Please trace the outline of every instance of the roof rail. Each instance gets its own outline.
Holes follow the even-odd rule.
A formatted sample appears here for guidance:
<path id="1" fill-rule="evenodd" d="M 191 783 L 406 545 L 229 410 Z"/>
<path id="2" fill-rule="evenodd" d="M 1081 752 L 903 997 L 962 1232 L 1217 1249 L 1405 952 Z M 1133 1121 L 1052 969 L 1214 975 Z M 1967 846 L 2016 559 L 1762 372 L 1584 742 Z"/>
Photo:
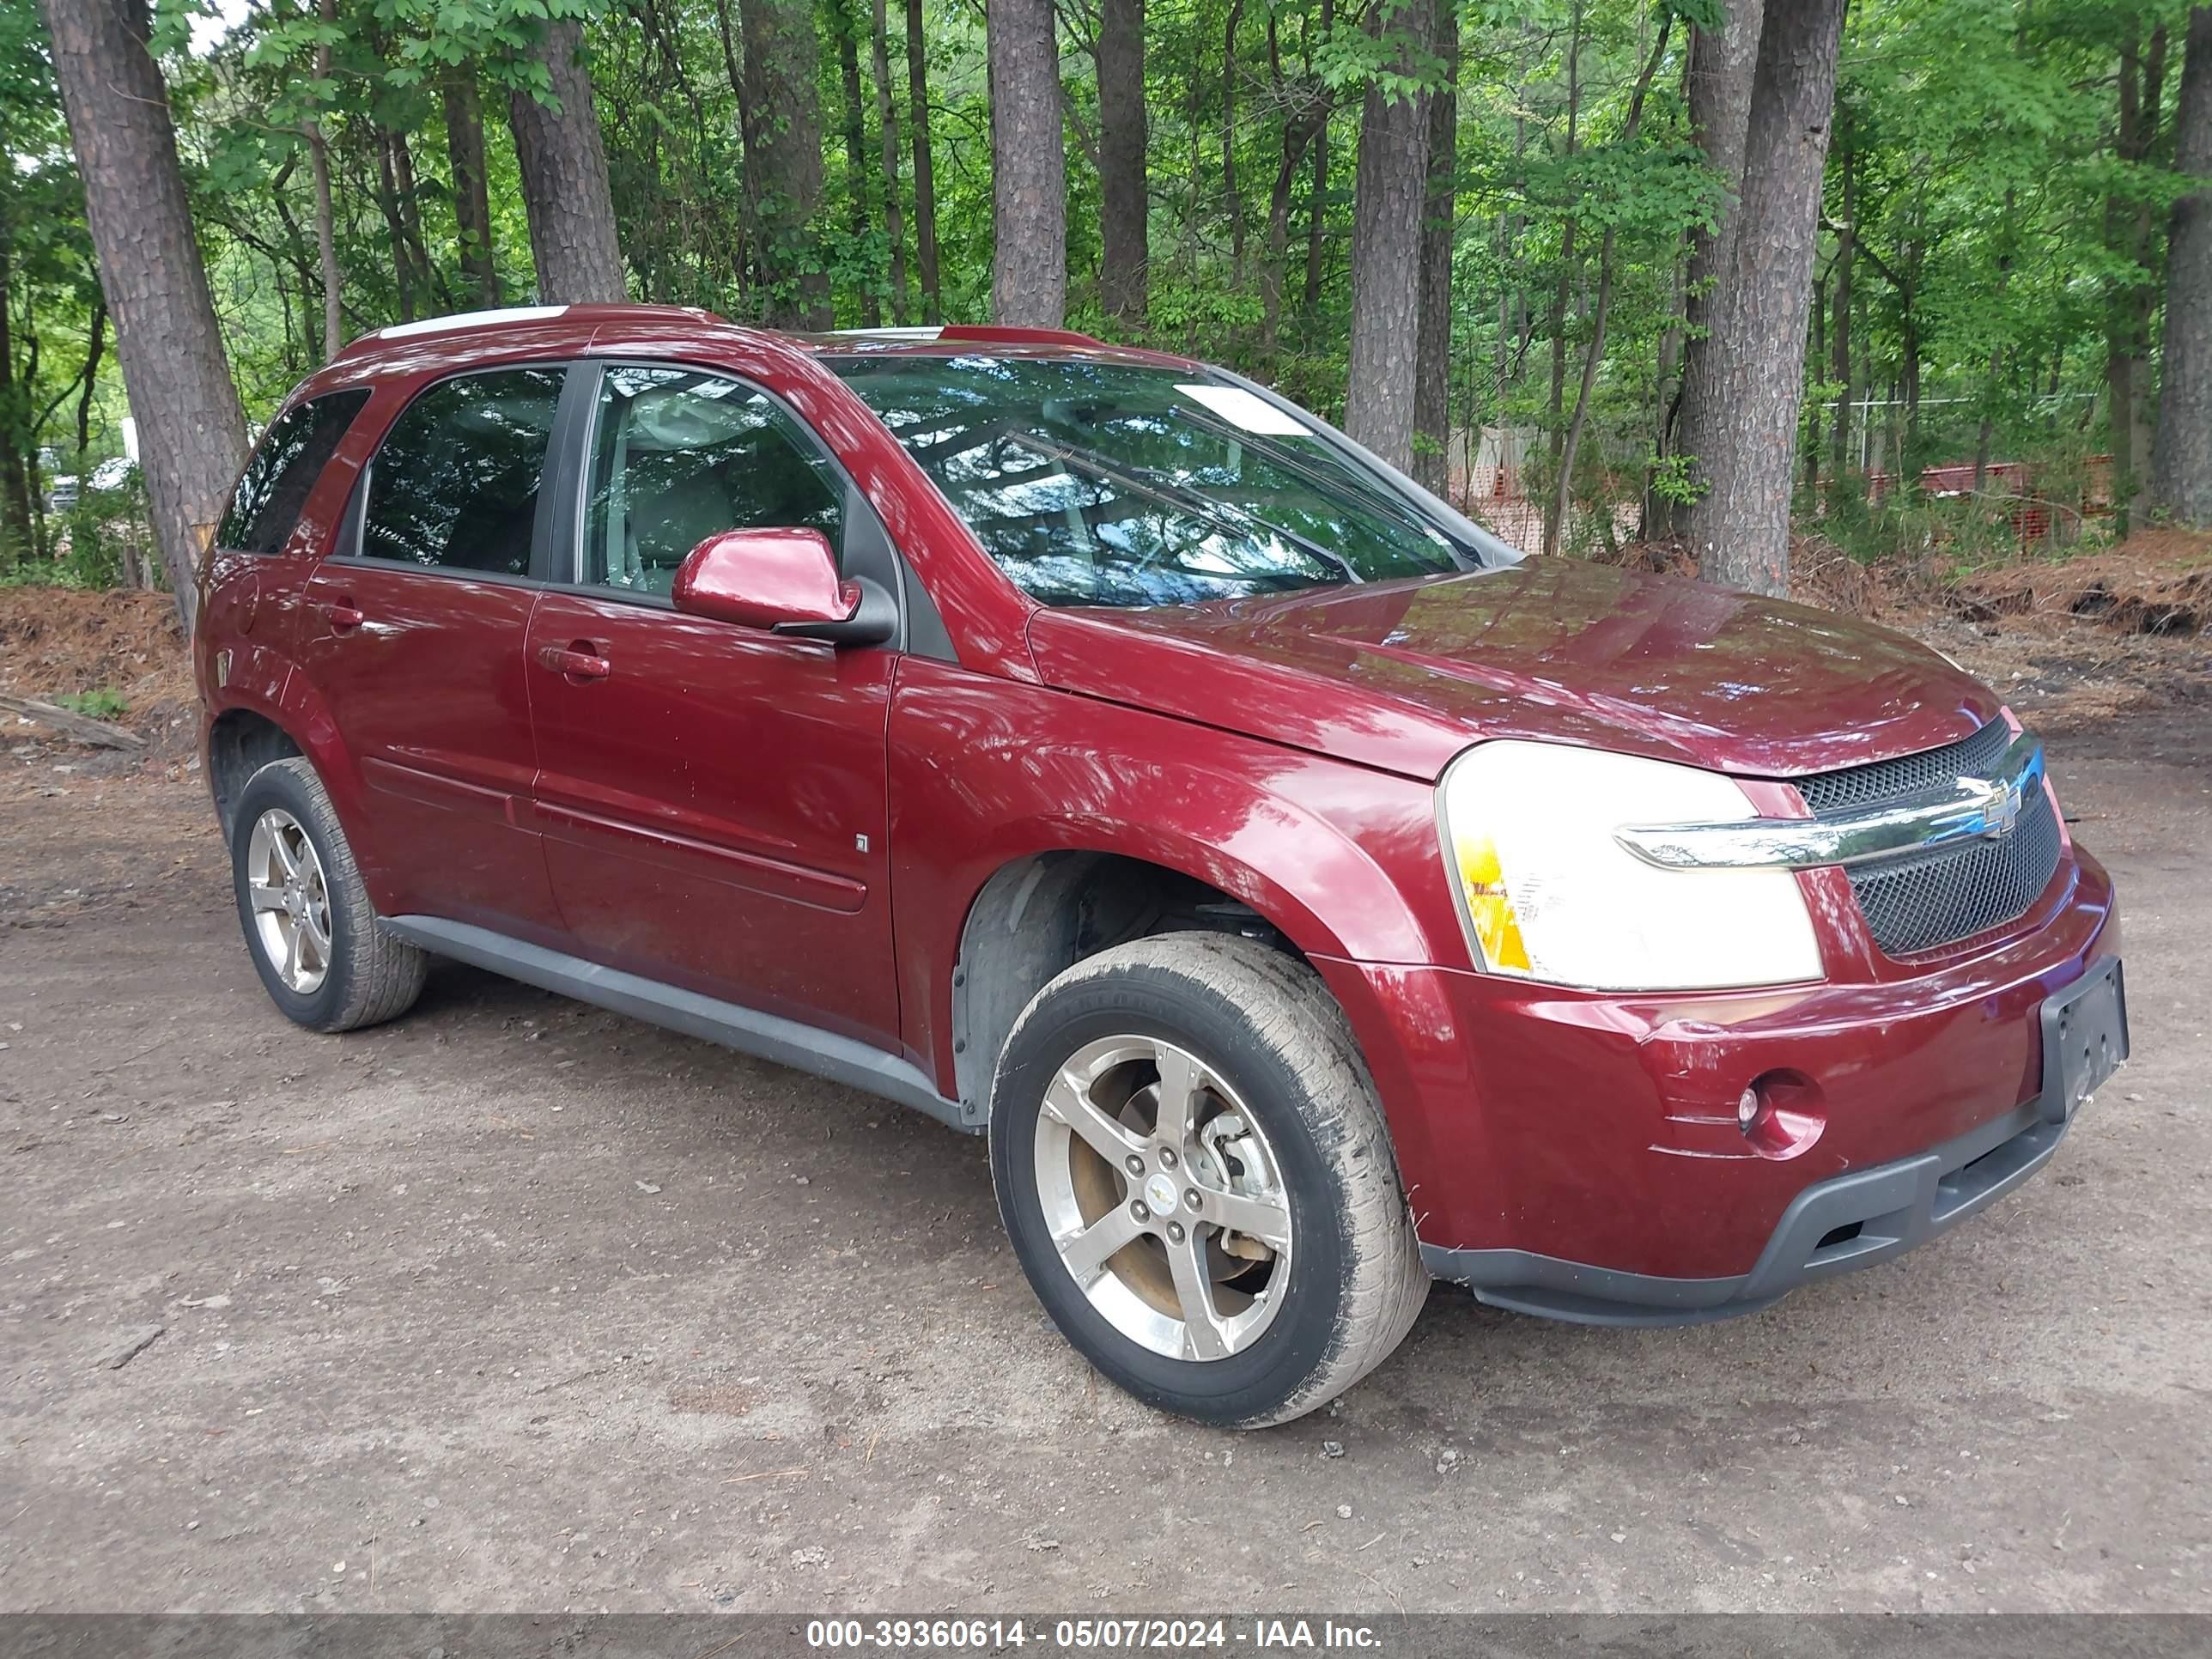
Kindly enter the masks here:
<path id="1" fill-rule="evenodd" d="M 955 342 L 1057 344 L 1102 347 L 1107 343 L 1078 331 L 1063 329 L 993 325 L 944 325 L 939 331 L 939 339 Z"/>
<path id="2" fill-rule="evenodd" d="M 848 328 L 829 331 L 831 337 L 860 340 L 963 343 L 1054 344 L 1103 348 L 1108 343 L 1091 336 L 1070 330 L 1008 325 L 954 324 L 939 325 L 904 325 Z"/>
<path id="3" fill-rule="evenodd" d="M 544 320 L 562 315 L 570 308 L 565 305 L 538 305 L 464 311 L 386 325 L 357 337 L 346 345 L 341 356 L 374 342 L 385 342 L 424 335 L 498 326 L 501 325 Z"/>
<path id="4" fill-rule="evenodd" d="M 462 311 L 387 325 L 355 337 L 338 355 L 344 356 L 370 343 L 437 334 L 455 333 L 553 319 L 573 314 L 580 321 L 640 313 L 684 314 L 702 323 L 720 323 L 725 319 L 702 307 L 649 305 L 622 301 L 520 306 Z"/>

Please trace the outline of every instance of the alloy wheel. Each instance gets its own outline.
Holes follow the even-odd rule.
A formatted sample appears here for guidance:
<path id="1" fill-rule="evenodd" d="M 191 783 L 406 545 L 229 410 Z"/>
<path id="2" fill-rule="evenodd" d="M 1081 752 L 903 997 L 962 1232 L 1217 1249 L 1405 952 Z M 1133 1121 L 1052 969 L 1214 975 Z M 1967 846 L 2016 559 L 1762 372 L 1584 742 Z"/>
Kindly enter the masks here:
<path id="1" fill-rule="evenodd" d="M 248 844 L 246 878 L 252 915 L 260 947 L 284 985 L 297 995 L 311 996 L 324 984 L 331 963 L 331 903 L 323 867 L 311 839 L 299 820 L 283 808 L 270 807 L 256 820 Z"/>
<path id="2" fill-rule="evenodd" d="M 1035 1170 L 1046 1223 L 1062 1264 L 1091 1303 L 1121 1334 L 1158 1354 L 1193 1360 L 1218 1360 L 1250 1347 L 1275 1321 L 1288 1288 L 1293 1240 L 1292 1219 L 1279 1164 L 1255 1118 L 1225 1081 L 1190 1052 L 1152 1036 L 1127 1034 L 1087 1043 L 1063 1062 L 1045 1093 L 1035 1133 Z"/>

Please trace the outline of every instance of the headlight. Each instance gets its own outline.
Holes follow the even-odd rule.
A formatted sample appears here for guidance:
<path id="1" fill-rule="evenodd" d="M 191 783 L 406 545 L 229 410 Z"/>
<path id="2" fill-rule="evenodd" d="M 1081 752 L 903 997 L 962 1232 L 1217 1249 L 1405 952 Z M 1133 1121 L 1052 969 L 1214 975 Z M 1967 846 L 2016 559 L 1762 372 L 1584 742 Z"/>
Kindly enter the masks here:
<path id="1" fill-rule="evenodd" d="M 1504 740 L 1481 744 L 1453 761 L 1438 787 L 1445 861 L 1476 962 L 1492 972 L 1590 989 L 1644 991 L 1736 988 L 1817 981 L 1822 973 L 1819 948 L 1795 874 L 1781 868 L 1665 870 L 1638 859 L 1613 838 L 1623 825 L 1732 821 L 1757 816 L 1741 788 L 1725 775 L 1691 767 L 1552 744 Z"/>

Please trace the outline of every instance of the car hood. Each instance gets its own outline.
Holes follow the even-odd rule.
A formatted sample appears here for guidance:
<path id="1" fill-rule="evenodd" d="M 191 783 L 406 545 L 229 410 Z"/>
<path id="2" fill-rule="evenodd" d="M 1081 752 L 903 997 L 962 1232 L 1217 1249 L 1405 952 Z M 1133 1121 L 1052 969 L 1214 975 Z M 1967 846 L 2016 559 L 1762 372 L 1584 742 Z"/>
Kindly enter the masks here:
<path id="1" fill-rule="evenodd" d="M 1042 678 L 1061 688 L 1411 775 L 1433 779 L 1452 757 L 1478 738 L 1516 737 L 1608 748 L 1747 775 L 1790 776 L 1891 757 L 1963 738 L 1999 712 L 1996 695 L 1928 648 L 1895 633 L 1837 614 L 1695 582 L 1564 559 L 1532 558 L 1510 567 L 1471 574 L 1174 607 L 1040 610 L 1030 622 L 1030 647 Z"/>

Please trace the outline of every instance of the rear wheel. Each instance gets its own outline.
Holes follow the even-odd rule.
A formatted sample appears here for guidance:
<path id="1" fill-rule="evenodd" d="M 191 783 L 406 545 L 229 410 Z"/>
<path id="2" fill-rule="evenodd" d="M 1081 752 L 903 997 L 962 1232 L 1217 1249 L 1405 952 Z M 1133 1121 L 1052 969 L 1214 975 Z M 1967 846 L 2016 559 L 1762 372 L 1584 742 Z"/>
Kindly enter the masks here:
<path id="1" fill-rule="evenodd" d="M 280 1010 L 298 1024 L 328 1033 L 352 1030 L 392 1019 L 413 1005 L 424 982 L 428 957 L 420 949 L 383 932 L 325 790 L 309 762 L 296 757 L 266 764 L 253 774 L 240 793 L 232 828 L 234 890 L 240 919 L 264 988 Z"/>
<path id="2" fill-rule="evenodd" d="M 1248 940 L 1206 933 L 1144 939 L 1085 960 L 1045 987 L 1018 1020 L 1000 1064 L 990 1125 L 992 1162 L 1002 1214 L 1030 1283 L 1065 1335 L 1115 1382 L 1150 1403 L 1218 1425 L 1255 1426 L 1287 1420 L 1328 1401 L 1384 1359 L 1413 1322 L 1427 1288 L 1381 1114 L 1339 1008 L 1304 964 Z"/>

